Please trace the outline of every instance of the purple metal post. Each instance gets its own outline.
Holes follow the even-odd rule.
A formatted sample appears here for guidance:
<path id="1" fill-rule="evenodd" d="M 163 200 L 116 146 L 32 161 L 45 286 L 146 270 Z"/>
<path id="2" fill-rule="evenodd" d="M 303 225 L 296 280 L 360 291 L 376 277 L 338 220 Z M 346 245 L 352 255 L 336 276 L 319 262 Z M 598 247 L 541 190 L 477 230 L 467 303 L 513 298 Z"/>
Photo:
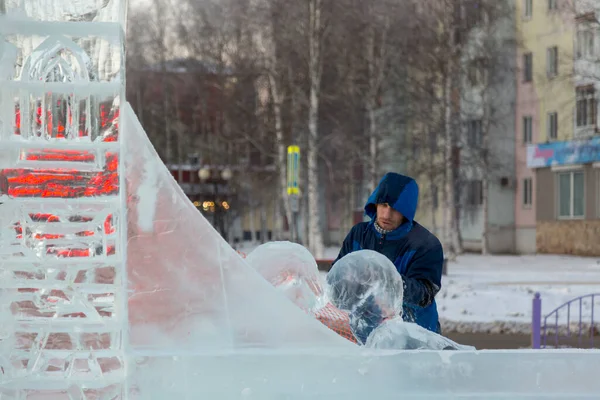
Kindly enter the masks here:
<path id="1" fill-rule="evenodd" d="M 541 334 L 540 336 L 541 318 L 541 299 L 539 293 L 535 293 L 532 303 L 532 349 L 540 349 L 540 340 Z"/>
<path id="2" fill-rule="evenodd" d="M 595 327 L 594 326 L 594 309 L 595 295 L 591 295 L 591 315 L 590 336 L 591 340 L 590 347 L 593 348 L 594 346 Z"/>

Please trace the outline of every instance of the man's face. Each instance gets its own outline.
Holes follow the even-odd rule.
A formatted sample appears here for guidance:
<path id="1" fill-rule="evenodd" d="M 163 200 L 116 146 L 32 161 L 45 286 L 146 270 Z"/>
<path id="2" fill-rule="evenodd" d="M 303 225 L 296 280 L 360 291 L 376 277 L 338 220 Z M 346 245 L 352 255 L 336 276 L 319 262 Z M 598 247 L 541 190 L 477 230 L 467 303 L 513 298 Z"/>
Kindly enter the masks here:
<path id="1" fill-rule="evenodd" d="M 376 220 L 378 225 L 382 228 L 386 230 L 394 230 L 399 227 L 402 223 L 404 218 L 401 213 L 393 209 L 390 205 L 386 203 L 377 204 Z"/>

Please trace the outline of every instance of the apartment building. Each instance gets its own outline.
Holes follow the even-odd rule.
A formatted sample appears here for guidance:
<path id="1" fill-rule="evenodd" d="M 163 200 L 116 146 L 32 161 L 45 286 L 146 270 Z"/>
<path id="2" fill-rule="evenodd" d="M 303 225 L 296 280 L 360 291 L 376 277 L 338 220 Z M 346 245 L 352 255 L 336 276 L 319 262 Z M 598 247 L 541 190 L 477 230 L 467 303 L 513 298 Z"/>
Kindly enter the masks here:
<path id="1" fill-rule="evenodd" d="M 487 249 L 492 253 L 511 253 L 515 251 L 515 213 L 513 200 L 515 188 L 515 153 L 514 138 L 516 85 L 515 78 L 517 45 L 514 12 L 514 2 L 507 0 L 499 0 L 494 9 L 490 9 L 494 16 L 484 15 L 480 12 L 477 18 L 466 18 L 467 22 L 472 21 L 474 25 L 463 45 L 463 66 L 466 73 L 461 86 L 461 104 L 462 134 L 460 142 L 460 161 L 461 193 L 459 218 L 464 250 L 478 251 L 482 249 L 483 233 L 487 229 Z M 477 8 L 470 8 L 470 15 L 474 14 Z M 487 178 L 487 188 L 483 184 Z M 488 66 L 483 70 L 482 65 Z"/>
<path id="2" fill-rule="evenodd" d="M 521 204 L 521 223 L 525 224 L 535 220 L 536 234 L 536 250 L 541 253 L 552 253 L 600 256 L 600 173 L 600 138 L 598 134 L 597 92 L 600 87 L 599 46 L 598 1 L 575 1 L 575 8 L 560 8 L 558 1 L 536 2 L 525 0 L 523 4 L 521 23 L 525 44 L 522 56 L 523 75 L 519 85 L 522 147 L 517 144 L 520 166 L 517 170 L 521 186 L 515 203 Z"/>
<path id="3" fill-rule="evenodd" d="M 542 221 L 554 219 L 554 180 L 548 180 L 546 170 L 536 168 L 545 165 L 530 163 L 532 154 L 544 154 L 534 149 L 538 144 L 552 145 L 573 138 L 573 110 L 575 103 L 572 89 L 573 53 L 573 28 L 570 22 L 571 11 L 559 5 L 559 1 L 545 1 L 519 0 L 517 6 L 516 22 L 521 42 L 518 57 L 516 139 L 515 143 L 517 188 L 515 198 L 515 227 L 517 252 L 528 253 L 543 251 L 539 244 L 546 242 L 548 236 L 553 234 L 551 225 L 546 225 Z"/>

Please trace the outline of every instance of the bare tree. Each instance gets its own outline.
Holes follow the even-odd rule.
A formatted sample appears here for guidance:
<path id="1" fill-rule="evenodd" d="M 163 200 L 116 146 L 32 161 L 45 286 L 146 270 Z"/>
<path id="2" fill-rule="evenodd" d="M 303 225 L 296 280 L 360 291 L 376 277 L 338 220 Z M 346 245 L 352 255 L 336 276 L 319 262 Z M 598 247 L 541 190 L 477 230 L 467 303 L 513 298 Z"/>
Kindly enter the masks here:
<path id="1" fill-rule="evenodd" d="M 307 184 L 308 196 L 308 216 L 309 236 L 307 241 L 310 250 L 316 258 L 322 258 L 324 251 L 320 213 L 320 198 L 318 145 L 319 135 L 318 123 L 321 81 L 323 66 L 323 59 L 322 46 L 325 28 L 322 16 L 322 0 L 307 0 L 309 10 L 308 14 L 309 22 L 308 34 L 309 50 L 309 68 L 308 72 L 309 80 L 308 140 L 307 156 L 308 168 L 308 180 Z"/>
<path id="2" fill-rule="evenodd" d="M 143 107 L 143 122 L 158 126 L 148 131 L 165 131 L 166 117 L 157 118 L 156 114 L 172 110 L 169 130 L 180 145 L 171 149 L 181 158 L 185 149 L 193 149 L 212 159 L 219 158 L 234 163 L 233 157 L 253 160 L 239 164 L 248 172 L 250 164 L 263 169 L 259 180 L 239 175 L 236 188 L 249 200 L 239 208 L 258 209 L 264 238 L 264 220 L 272 206 L 277 228 L 276 237 L 281 238 L 284 218 L 292 222 L 291 211 L 286 192 L 286 146 L 298 143 L 302 149 L 302 206 L 304 210 L 305 242 L 316 257 L 322 257 L 325 239 L 324 228 L 331 219 L 346 232 L 355 212 L 361 208 L 366 189 L 372 190 L 387 159 L 393 159 L 395 167 L 426 178 L 425 186 L 430 188 L 421 201 L 434 215 L 441 206 L 443 219 L 433 219 L 434 228 L 441 224 L 445 249 L 450 255 L 461 252 L 459 213 L 460 170 L 458 166 L 459 133 L 462 129 L 461 80 L 467 71 L 462 63 L 464 51 L 457 37 L 469 33 L 472 28 L 464 25 L 462 10 L 468 0 L 377 0 L 368 4 L 357 0 L 342 0 L 332 3 L 314 0 L 291 4 L 278 0 L 245 1 L 241 0 L 184 0 L 175 11 L 180 21 L 175 29 L 179 39 L 176 50 L 203 67 L 187 85 L 196 91 L 185 104 L 174 102 L 173 87 L 166 91 L 167 103 L 153 109 L 155 102 L 138 101 Z M 171 60 L 160 61 L 165 41 L 151 57 L 168 66 Z M 181 125 L 180 109 L 194 117 Z M 147 45 L 157 44 L 156 30 Z M 479 160 L 493 166 L 479 150 Z M 492 146 L 483 138 L 482 148 Z M 195 104 L 190 112 L 187 103 Z"/>

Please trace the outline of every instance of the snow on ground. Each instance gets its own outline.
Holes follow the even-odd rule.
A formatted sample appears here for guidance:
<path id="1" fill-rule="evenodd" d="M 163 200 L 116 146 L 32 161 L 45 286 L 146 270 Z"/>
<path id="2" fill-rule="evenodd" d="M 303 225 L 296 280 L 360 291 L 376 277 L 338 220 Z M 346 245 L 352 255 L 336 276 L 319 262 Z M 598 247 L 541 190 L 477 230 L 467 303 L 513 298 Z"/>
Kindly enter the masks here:
<path id="1" fill-rule="evenodd" d="M 542 315 L 545 316 L 564 303 L 577 297 L 593 293 L 600 293 L 600 259 L 551 255 L 513 256 L 497 256 L 463 255 L 448 266 L 448 275 L 443 277 L 442 289 L 436 298 L 439 313 L 444 325 L 444 330 L 529 333 L 531 324 L 532 300 L 536 292 L 540 293 L 542 300 Z M 590 300 L 582 301 L 582 313 L 585 322 L 590 323 L 592 310 L 596 321 L 600 321 L 600 296 L 598 296 L 593 307 Z M 570 322 L 579 321 L 579 302 L 571 304 L 570 315 Z M 559 313 L 559 325 L 567 325 L 567 311 Z M 555 320 L 553 316 L 548 322 L 554 324 Z"/>
<path id="2" fill-rule="evenodd" d="M 448 275 L 443 277 L 441 291 L 436 297 L 440 317 L 444 331 L 507 333 L 530 333 L 531 325 L 532 300 L 535 293 L 539 292 L 542 299 L 542 316 L 546 315 L 562 304 L 577 297 L 593 293 L 600 293 L 600 259 L 568 256 L 548 255 L 504 256 L 486 256 L 467 254 L 458 257 L 457 261 L 449 264 Z M 600 322 L 600 296 L 597 296 L 593 306 L 589 300 L 584 300 L 581 305 L 584 323 L 590 323 L 593 310 L 594 320 Z M 570 323 L 579 321 L 579 301 L 570 306 Z M 332 259 L 337 256 L 339 248 L 328 248 L 325 252 L 325 258 Z M 567 325 L 567 309 L 559 314 L 559 325 Z M 247 252 L 252 250 L 253 246 L 241 246 L 242 251 Z M 547 322 L 553 325 L 555 321 L 554 316 Z"/>

